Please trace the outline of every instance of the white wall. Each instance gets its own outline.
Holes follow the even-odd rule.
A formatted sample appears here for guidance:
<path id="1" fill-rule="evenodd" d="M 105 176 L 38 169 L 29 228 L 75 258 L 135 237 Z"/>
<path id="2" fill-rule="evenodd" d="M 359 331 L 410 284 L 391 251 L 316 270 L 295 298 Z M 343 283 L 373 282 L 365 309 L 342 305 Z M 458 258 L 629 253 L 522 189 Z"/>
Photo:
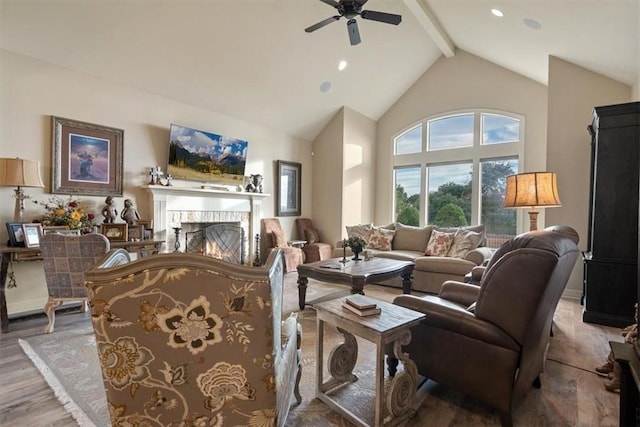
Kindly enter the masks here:
<path id="1" fill-rule="evenodd" d="M 392 203 L 393 137 L 409 126 L 427 117 L 454 110 L 473 108 L 485 108 L 516 113 L 525 116 L 525 157 L 522 171 L 544 170 L 546 166 L 546 115 L 547 95 L 545 86 L 459 49 L 453 58 L 442 57 L 416 81 L 414 85 L 392 106 L 378 122 L 375 216 L 375 224 L 383 224 L 393 221 Z M 544 218 L 541 214 L 538 223 L 543 224 Z"/>
<path id="2" fill-rule="evenodd" d="M 21 157 L 40 161 L 42 175 L 46 189 L 29 188 L 25 191 L 36 200 L 45 201 L 49 198 L 52 157 L 51 115 L 124 129 L 124 195 L 116 200 L 120 211 L 124 198 L 134 199 L 142 217 L 151 216 L 150 196 L 140 186 L 148 182 L 147 168 L 156 165 L 167 166 L 169 125 L 175 123 L 249 141 L 246 174 L 259 173 L 264 175 L 265 192 L 274 195 L 263 202 L 262 212 L 264 217 L 273 216 L 275 207 L 275 159 L 302 162 L 302 216 L 310 216 L 312 211 L 311 194 L 313 170 L 311 159 L 311 143 L 243 120 L 199 108 L 129 87 L 0 50 L 0 157 Z M 7 290 L 8 309 L 10 314 L 43 307 L 46 300 L 46 290 L 40 262 L 13 263 L 19 288 Z M 0 187 L 0 196 L 5 202 L 0 207 L 0 223 L 13 219 L 13 188 Z M 105 197 L 80 197 L 81 201 L 98 215 Z M 30 221 L 43 215 L 43 209 L 28 202 L 24 220 Z M 281 218 L 287 235 L 294 236 L 294 218 Z M 6 242 L 7 234 L 4 225 L 0 233 L 0 239 Z"/>
<path id="3" fill-rule="evenodd" d="M 546 209 L 547 224 L 565 224 L 575 228 L 580 237 L 579 248 L 586 250 L 588 227 L 591 139 L 586 127 L 591 123 L 593 107 L 598 106 L 629 102 L 631 94 L 631 87 L 555 57 L 550 56 L 549 65 L 547 151 L 547 169 L 558 173 L 558 189 L 562 204 L 561 208 Z M 580 297 L 582 293 L 583 268 L 581 259 L 576 265 L 565 290 L 567 296 Z"/>

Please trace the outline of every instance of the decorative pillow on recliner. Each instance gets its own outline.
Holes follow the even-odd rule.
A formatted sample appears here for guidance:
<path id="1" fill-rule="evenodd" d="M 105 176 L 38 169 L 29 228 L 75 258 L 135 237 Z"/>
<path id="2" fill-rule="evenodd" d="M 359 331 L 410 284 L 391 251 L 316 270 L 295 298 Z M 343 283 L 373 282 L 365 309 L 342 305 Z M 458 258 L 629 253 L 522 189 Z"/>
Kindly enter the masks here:
<path id="1" fill-rule="evenodd" d="M 272 243 L 273 247 L 281 247 L 279 248 L 287 247 L 288 245 L 286 238 L 286 237 L 282 231 L 272 231 L 271 233 L 272 239 Z"/>
<path id="2" fill-rule="evenodd" d="M 455 233 L 447 233 L 436 230 L 433 230 L 431 233 L 430 239 L 425 250 L 425 255 L 432 256 L 446 256 L 453 242 L 454 236 Z"/>
<path id="3" fill-rule="evenodd" d="M 390 251 L 392 247 L 392 241 L 396 230 L 392 230 L 380 227 L 372 227 L 372 230 L 368 240 L 368 248 L 373 249 L 384 251 Z"/>
<path id="4" fill-rule="evenodd" d="M 451 257 L 464 258 L 468 252 L 476 248 L 479 244 L 482 238 L 482 233 L 475 232 L 465 229 L 458 229 L 455 234 L 453 242 L 448 252 L 447 256 Z"/>
<path id="5" fill-rule="evenodd" d="M 346 226 L 347 236 L 348 238 L 355 237 L 360 237 L 364 240 L 368 242 L 371 232 L 372 228 L 372 224 L 361 224 L 357 225 L 351 226 Z"/>
<path id="6" fill-rule="evenodd" d="M 320 242 L 320 240 L 318 230 L 314 229 L 306 229 L 305 232 L 305 240 L 307 240 L 307 244 L 310 244 Z"/>

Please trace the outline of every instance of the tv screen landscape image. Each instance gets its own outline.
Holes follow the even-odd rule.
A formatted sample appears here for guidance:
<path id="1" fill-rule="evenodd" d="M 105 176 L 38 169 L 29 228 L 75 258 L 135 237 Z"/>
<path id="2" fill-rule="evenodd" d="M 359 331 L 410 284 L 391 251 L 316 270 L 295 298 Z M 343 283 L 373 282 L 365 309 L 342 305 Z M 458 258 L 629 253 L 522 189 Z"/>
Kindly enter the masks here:
<path id="1" fill-rule="evenodd" d="M 209 132 L 172 124 L 170 130 L 169 157 L 167 171 L 174 179 L 178 179 L 208 183 L 220 183 L 238 185 L 243 185 L 248 142 L 241 140 L 219 135 Z"/>

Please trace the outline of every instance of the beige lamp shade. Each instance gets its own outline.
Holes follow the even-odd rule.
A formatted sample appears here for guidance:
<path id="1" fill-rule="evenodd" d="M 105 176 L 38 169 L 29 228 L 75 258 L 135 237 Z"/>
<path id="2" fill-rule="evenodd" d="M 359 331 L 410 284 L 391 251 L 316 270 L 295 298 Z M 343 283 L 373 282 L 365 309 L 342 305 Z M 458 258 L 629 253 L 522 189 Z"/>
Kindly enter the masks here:
<path id="1" fill-rule="evenodd" d="M 44 187 L 40 174 L 40 169 L 38 161 L 29 160 L 17 158 L 0 158 L 0 186 L 33 187 Z"/>
<path id="2" fill-rule="evenodd" d="M 24 200 L 28 198 L 21 187 L 44 187 L 40 174 L 39 162 L 37 161 L 15 158 L 0 158 L 0 186 L 8 186 L 17 187 L 14 191 L 16 200 L 15 204 L 14 221 L 18 222 L 22 222 L 24 209 Z"/>
<path id="3" fill-rule="evenodd" d="M 537 207 L 559 207 L 561 204 L 557 188 L 557 175 L 553 172 L 531 172 L 507 176 L 506 181 L 506 192 L 503 207 L 508 208 L 530 208 L 529 214 L 530 220 L 530 230 L 537 230 Z"/>

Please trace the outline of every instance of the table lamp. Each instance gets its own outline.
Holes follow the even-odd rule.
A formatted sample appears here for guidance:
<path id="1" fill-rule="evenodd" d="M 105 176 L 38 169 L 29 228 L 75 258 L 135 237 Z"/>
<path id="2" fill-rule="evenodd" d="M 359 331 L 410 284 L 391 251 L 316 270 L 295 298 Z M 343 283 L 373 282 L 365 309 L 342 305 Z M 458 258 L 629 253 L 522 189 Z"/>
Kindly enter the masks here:
<path id="1" fill-rule="evenodd" d="M 44 187 L 40 174 L 38 161 L 29 160 L 17 158 L 0 158 L 0 186 L 15 186 L 15 203 L 14 222 L 23 222 L 24 200 L 28 198 L 24 193 L 23 187 Z"/>
<path id="2" fill-rule="evenodd" d="M 508 208 L 529 208 L 530 230 L 532 231 L 537 230 L 537 220 L 538 212 L 535 208 L 544 207 L 557 207 L 561 206 L 557 188 L 557 175 L 553 172 L 531 172 L 512 175 L 506 177 L 506 192 L 503 207 Z"/>

